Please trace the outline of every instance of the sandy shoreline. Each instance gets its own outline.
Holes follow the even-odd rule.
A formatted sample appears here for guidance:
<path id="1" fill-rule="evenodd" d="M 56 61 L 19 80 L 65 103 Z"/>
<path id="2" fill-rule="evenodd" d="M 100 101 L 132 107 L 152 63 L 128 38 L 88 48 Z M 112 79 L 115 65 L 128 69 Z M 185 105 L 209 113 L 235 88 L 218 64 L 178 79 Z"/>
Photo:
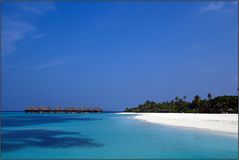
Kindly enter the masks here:
<path id="1" fill-rule="evenodd" d="M 131 114 L 135 115 L 134 118 L 139 120 L 143 120 L 147 122 L 156 123 L 174 126 L 181 127 L 187 127 L 201 129 L 205 129 L 214 131 L 218 131 L 236 134 L 238 133 L 238 114 L 203 114 L 183 113 L 129 113 L 124 112 L 118 114 Z"/>

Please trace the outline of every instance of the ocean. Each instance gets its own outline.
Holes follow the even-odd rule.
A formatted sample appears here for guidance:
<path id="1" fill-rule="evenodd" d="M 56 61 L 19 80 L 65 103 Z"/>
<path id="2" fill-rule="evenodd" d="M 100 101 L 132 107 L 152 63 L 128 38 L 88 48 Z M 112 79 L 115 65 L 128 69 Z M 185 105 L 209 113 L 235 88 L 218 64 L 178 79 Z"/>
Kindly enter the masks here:
<path id="1" fill-rule="evenodd" d="M 150 123 L 134 119 L 132 115 L 122 115 L 114 113 L 100 113 L 68 114 L 61 113 L 57 114 L 33 114 L 21 112 L 2 112 L 1 121 L 2 125 L 1 140 L 2 159 L 84 159 L 145 159 L 233 159 L 237 159 L 238 155 L 238 136 L 225 134 L 203 130 L 182 128 Z"/>

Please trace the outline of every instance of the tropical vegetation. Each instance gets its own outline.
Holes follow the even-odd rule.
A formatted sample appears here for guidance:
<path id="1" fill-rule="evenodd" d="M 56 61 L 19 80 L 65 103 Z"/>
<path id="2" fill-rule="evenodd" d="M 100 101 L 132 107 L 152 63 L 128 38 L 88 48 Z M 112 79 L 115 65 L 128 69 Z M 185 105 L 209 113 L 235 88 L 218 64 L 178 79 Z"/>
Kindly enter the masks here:
<path id="1" fill-rule="evenodd" d="M 179 98 L 178 95 L 174 100 L 158 103 L 151 101 L 147 100 L 144 104 L 141 104 L 136 107 L 131 108 L 127 108 L 126 107 L 125 112 L 164 112 L 185 113 L 238 113 L 238 96 L 220 96 L 213 98 L 211 93 L 208 93 L 207 98 L 203 99 L 198 95 L 197 94 L 191 102 L 190 102 L 186 100 L 187 96 L 183 96 L 183 98 Z"/>

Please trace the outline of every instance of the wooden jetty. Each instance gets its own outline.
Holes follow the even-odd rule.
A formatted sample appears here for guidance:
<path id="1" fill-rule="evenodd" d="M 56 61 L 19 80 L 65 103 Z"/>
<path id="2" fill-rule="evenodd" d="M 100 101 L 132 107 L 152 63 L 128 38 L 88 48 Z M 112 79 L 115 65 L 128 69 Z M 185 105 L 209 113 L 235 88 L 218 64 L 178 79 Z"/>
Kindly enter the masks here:
<path id="1" fill-rule="evenodd" d="M 54 108 L 43 106 L 31 106 L 33 107 L 29 107 L 23 111 L 27 112 L 25 113 L 94 113 L 103 112 L 103 110 L 102 109 L 98 107 L 92 108 L 86 108 L 70 107 L 64 108 L 58 107 Z"/>

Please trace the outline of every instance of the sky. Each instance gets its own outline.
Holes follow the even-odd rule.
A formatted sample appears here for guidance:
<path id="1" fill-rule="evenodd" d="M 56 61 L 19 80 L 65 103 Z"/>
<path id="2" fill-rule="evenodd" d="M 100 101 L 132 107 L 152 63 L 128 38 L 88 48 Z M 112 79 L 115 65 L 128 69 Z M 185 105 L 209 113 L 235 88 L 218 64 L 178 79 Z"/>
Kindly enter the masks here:
<path id="1" fill-rule="evenodd" d="M 121 111 L 128 107 L 134 107 L 148 100 L 159 102 L 173 99 L 177 96 L 182 97 L 187 95 L 187 100 L 192 100 L 196 94 L 205 99 L 209 91 L 213 96 L 236 95 L 238 86 L 238 74 L 237 65 L 238 61 L 237 48 L 238 40 L 237 1 L 225 2 L 184 2 L 163 2 L 72 2 L 36 2 L 32 3 L 26 2 L 2 2 L 2 48 L 1 52 L 2 60 L 2 109 L 10 111 L 22 110 L 31 105 L 62 106 L 100 107 L 108 111 Z"/>

